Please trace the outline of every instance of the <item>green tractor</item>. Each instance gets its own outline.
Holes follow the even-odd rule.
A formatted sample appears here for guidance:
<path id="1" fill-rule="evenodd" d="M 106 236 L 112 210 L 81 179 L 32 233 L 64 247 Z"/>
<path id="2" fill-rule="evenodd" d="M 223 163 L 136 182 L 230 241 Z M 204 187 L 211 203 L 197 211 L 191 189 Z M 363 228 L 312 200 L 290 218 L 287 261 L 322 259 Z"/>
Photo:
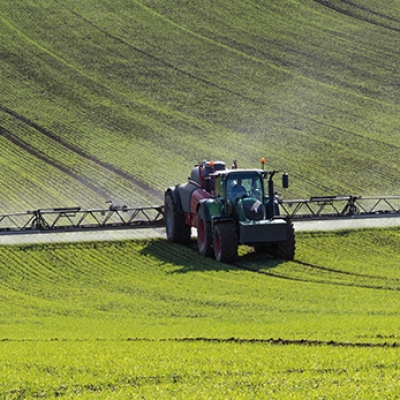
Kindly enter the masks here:
<path id="1" fill-rule="evenodd" d="M 264 166 L 264 159 L 261 159 L 262 169 L 238 169 L 235 161 L 231 169 L 227 169 L 225 163 L 221 161 L 209 162 L 205 161 L 193 168 L 187 183 L 168 188 L 165 193 L 165 218 L 167 239 L 172 242 L 181 243 L 190 242 L 192 226 L 197 229 L 197 240 L 199 253 L 204 256 L 213 256 L 220 262 L 231 263 L 236 259 L 239 245 L 244 244 L 251 246 L 258 252 L 270 253 L 274 258 L 292 260 L 295 254 L 295 235 L 293 221 L 279 217 L 279 202 L 274 190 L 273 176 L 279 171 L 265 171 Z M 282 177 L 283 188 L 288 188 L 288 176 L 285 172 Z"/>

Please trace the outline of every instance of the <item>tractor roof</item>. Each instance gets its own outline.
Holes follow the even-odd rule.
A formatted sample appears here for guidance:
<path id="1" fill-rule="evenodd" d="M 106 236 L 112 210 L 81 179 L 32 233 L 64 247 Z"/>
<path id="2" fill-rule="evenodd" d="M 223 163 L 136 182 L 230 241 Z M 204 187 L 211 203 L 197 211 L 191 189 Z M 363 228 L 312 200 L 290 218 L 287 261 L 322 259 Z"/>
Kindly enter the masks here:
<path id="1" fill-rule="evenodd" d="M 210 176 L 229 175 L 237 175 L 249 173 L 256 173 L 259 175 L 263 174 L 265 171 L 261 169 L 226 169 L 224 170 L 216 171 L 210 174 Z"/>

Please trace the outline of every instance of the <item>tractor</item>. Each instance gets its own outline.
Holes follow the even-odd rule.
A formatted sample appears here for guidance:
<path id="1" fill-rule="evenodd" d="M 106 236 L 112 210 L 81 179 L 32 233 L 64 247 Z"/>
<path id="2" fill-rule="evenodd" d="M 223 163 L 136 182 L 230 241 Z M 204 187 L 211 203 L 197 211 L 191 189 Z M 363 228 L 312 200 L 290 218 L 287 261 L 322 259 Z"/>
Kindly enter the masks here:
<path id="1" fill-rule="evenodd" d="M 192 169 L 187 183 L 181 184 L 168 188 L 165 192 L 165 220 L 167 241 L 184 244 L 191 240 L 191 227 L 197 228 L 197 241 L 199 254 L 208 257 L 214 257 L 218 262 L 230 263 L 234 262 L 238 253 L 238 245 L 243 244 L 254 247 L 256 252 L 269 253 L 275 258 L 292 260 L 295 254 L 295 235 L 293 223 L 290 219 L 279 218 L 279 201 L 274 188 L 273 176 L 280 171 L 265 171 L 265 160 L 261 159 L 261 169 L 238 169 L 235 160 L 229 170 L 224 161 L 204 161 Z M 288 187 L 288 176 L 285 172 L 282 176 L 282 183 L 284 188 Z"/>

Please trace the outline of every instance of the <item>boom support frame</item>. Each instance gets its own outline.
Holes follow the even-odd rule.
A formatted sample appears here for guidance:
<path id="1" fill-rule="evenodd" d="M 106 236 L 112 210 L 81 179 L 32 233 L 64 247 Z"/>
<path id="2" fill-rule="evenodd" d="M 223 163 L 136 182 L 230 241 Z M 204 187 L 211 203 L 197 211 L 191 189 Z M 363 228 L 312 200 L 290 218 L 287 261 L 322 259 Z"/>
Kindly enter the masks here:
<path id="1" fill-rule="evenodd" d="M 349 218 L 400 217 L 400 196 L 358 196 L 350 195 L 348 196 L 316 196 L 309 199 L 285 200 L 280 201 L 280 207 L 283 218 L 284 217 L 296 220 L 307 220 L 338 219 Z"/>
<path id="2" fill-rule="evenodd" d="M 15 213 L 10 213 L 0 214 L 0 233 L 61 232 L 81 230 L 96 230 L 132 228 L 160 227 L 164 226 L 164 206 L 153 206 L 129 208 L 125 206 L 121 207 L 112 206 L 108 209 L 82 209 L 79 207 L 46 209 Z"/>
<path id="3" fill-rule="evenodd" d="M 13 213 L 6 213 L 0 214 L 0 234 L 51 232 L 63 232 L 93 230 L 148 228 L 165 227 L 164 212 L 164 205 L 160 205 L 140 207 L 117 206 L 113 203 L 108 209 L 83 209 L 79 207 L 56 208 Z M 400 217 L 400 196 L 371 196 L 367 197 L 350 195 L 352 196 L 316 196 L 309 199 L 279 200 L 281 214 L 277 218 L 285 218 L 300 221 L 325 220 L 359 218 L 373 218 L 382 217 L 387 218 Z"/>

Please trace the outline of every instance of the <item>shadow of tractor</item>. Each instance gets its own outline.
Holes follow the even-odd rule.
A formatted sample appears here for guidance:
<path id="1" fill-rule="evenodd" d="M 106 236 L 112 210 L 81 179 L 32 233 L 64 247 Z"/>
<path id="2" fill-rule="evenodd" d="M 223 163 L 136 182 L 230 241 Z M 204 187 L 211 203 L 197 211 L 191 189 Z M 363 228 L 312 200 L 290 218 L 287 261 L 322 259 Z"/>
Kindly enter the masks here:
<path id="1" fill-rule="evenodd" d="M 142 255 L 158 259 L 163 264 L 169 264 L 173 267 L 171 273 L 206 272 L 213 271 L 222 272 L 237 271 L 238 269 L 247 270 L 254 272 L 271 270 L 288 261 L 273 259 L 269 254 L 256 253 L 253 248 L 246 246 L 239 246 L 238 257 L 234 263 L 228 264 L 218 262 L 213 258 L 203 257 L 198 254 L 197 241 L 192 239 L 188 244 L 184 245 L 169 242 L 163 238 L 151 240 L 147 243 L 146 247 L 141 250 Z"/>

